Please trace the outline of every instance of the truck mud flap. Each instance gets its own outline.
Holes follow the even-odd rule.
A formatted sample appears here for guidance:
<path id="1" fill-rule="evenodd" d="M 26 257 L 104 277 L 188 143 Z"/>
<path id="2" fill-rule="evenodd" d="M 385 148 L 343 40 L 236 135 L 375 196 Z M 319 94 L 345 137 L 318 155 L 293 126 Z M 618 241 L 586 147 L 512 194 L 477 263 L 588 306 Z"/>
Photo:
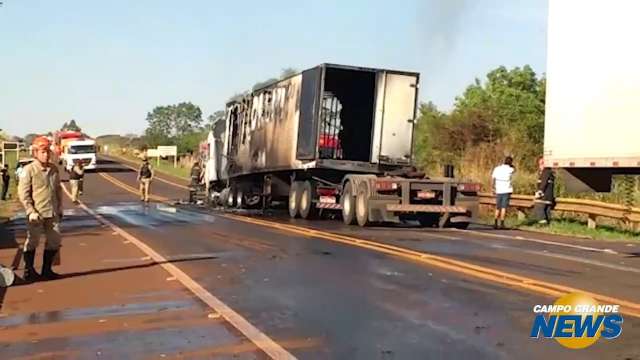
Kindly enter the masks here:
<path id="1" fill-rule="evenodd" d="M 342 208 L 341 204 L 337 203 L 336 204 L 328 203 L 317 203 L 315 204 L 316 208 L 321 209 L 339 210 L 343 209 Z"/>

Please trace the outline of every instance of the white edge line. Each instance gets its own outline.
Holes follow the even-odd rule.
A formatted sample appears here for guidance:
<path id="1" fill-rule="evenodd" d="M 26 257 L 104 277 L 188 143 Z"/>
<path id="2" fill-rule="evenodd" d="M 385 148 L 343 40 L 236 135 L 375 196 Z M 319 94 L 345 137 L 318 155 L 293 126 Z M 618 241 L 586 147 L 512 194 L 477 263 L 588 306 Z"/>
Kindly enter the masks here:
<path id="1" fill-rule="evenodd" d="M 530 250 L 495 244 L 489 246 L 493 248 L 513 250 L 535 255 L 556 258 L 582 263 L 590 265 L 602 267 L 620 271 L 636 273 L 640 273 L 640 269 L 621 265 L 607 263 L 595 260 L 591 260 L 574 256 L 542 251 Z"/>
<path id="2" fill-rule="evenodd" d="M 613 250 L 609 249 L 596 248 L 578 245 L 562 243 L 539 239 L 537 239 L 519 236 L 512 236 L 482 232 L 474 230 L 469 230 L 455 229 L 458 231 L 481 235 L 491 237 L 503 238 L 507 239 L 534 242 L 550 245 L 572 248 L 588 251 L 595 252 L 599 252 L 617 255 L 619 253 Z"/>
<path id="3" fill-rule="evenodd" d="M 228 306 L 201 286 L 180 269 L 167 261 L 164 257 L 135 237 L 80 202 L 79 205 L 83 210 L 94 217 L 100 222 L 110 227 L 121 236 L 135 245 L 143 252 L 149 256 L 180 282 L 195 295 L 225 319 L 259 348 L 273 359 L 284 359 L 297 360 L 294 356 Z M 70 199 L 71 195 L 65 186 L 61 186 Z"/>

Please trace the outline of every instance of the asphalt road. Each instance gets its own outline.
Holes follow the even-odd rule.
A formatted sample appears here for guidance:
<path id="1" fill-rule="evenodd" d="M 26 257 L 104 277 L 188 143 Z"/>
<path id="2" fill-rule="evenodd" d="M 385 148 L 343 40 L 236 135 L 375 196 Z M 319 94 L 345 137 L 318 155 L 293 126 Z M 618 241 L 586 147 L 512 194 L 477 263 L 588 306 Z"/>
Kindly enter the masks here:
<path id="1" fill-rule="evenodd" d="M 532 307 L 536 304 L 549 304 L 555 302 L 554 290 L 569 287 L 626 302 L 633 313 L 640 302 L 640 249 L 636 243 L 592 241 L 514 231 L 495 231 L 477 226 L 468 231 L 428 229 L 391 226 L 364 228 L 346 226 L 335 220 L 291 220 L 280 211 L 227 213 L 195 206 L 174 206 L 155 201 L 147 205 L 141 203 L 135 193 L 136 175 L 130 168 L 112 160 L 102 159 L 97 172 L 86 175 L 83 202 L 91 209 L 167 259 L 198 259 L 174 263 L 177 268 L 298 359 L 429 359 L 434 358 L 523 359 L 546 358 L 640 359 L 638 315 L 625 315 L 622 335 L 614 340 L 602 340 L 585 350 L 568 350 L 551 339 L 531 339 L 529 335 L 533 318 Z M 188 197 L 181 180 L 165 177 L 170 182 L 154 181 L 151 192 L 159 198 L 174 200 Z"/>

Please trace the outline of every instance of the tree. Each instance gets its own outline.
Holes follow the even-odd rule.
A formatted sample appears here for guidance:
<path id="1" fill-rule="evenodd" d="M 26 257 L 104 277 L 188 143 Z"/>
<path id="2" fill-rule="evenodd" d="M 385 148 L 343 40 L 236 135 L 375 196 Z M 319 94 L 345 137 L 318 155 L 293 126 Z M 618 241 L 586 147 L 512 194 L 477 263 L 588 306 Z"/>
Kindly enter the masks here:
<path id="1" fill-rule="evenodd" d="M 82 131 L 80 127 L 79 127 L 74 119 L 73 119 L 68 122 L 69 123 L 65 122 L 61 128 L 62 131 L 75 131 L 80 132 Z"/>
<path id="2" fill-rule="evenodd" d="M 38 135 L 38 134 L 33 133 L 29 133 L 24 136 L 24 141 L 26 145 L 31 145 L 33 141 Z"/>
<path id="3" fill-rule="evenodd" d="M 508 69 L 502 66 L 489 72 L 484 81 L 476 78 L 455 101 L 453 110 L 446 114 L 441 113 L 430 103 L 421 105 L 415 136 L 415 156 L 419 165 L 432 168 L 443 163 L 453 163 L 469 174 L 469 167 L 475 167 L 472 175 L 485 176 L 488 169 L 507 154 L 514 155 L 519 169 L 535 171 L 536 158 L 542 154 L 546 81 L 544 77 L 538 77 L 529 65 Z"/>
<path id="4" fill-rule="evenodd" d="M 180 152 L 192 151 L 194 143 L 193 138 L 197 137 L 202 130 L 201 126 L 202 122 L 202 113 L 199 107 L 189 102 L 184 102 L 176 105 L 158 106 L 153 109 L 147 116 L 148 127 L 145 131 L 144 141 L 148 146 L 153 147 L 160 145 L 178 145 Z"/>
<path id="5" fill-rule="evenodd" d="M 69 122 L 68 129 L 68 130 L 73 131 L 81 132 L 82 131 L 80 127 L 79 127 L 74 119 L 73 119 Z"/>
<path id="6" fill-rule="evenodd" d="M 202 112 L 199 107 L 189 102 L 183 102 L 173 107 L 174 113 L 173 125 L 175 131 L 175 135 L 179 135 L 192 132 L 199 130 L 203 120 L 202 117 Z"/>

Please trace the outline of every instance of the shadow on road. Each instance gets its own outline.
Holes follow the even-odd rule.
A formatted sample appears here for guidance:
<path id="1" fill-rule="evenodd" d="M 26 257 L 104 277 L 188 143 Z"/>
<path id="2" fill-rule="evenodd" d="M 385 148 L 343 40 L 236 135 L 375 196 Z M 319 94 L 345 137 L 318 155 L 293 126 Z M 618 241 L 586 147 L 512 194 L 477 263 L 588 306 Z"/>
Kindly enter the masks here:
<path id="1" fill-rule="evenodd" d="M 135 171 L 129 168 L 115 167 L 100 167 L 96 169 L 91 172 L 98 173 L 128 173 L 133 172 Z"/>
<path id="2" fill-rule="evenodd" d="M 141 264 L 118 267 L 92 270 L 62 274 L 58 280 L 67 279 L 77 277 L 88 276 L 123 271 L 146 268 L 171 263 L 176 263 L 217 259 L 219 258 L 216 256 L 203 256 L 201 257 L 193 257 L 178 259 L 176 259 L 159 262 L 154 261 Z M 15 284 L 12 286 L 20 286 L 29 285 L 30 283 L 25 282 L 23 278 L 16 277 Z"/>

